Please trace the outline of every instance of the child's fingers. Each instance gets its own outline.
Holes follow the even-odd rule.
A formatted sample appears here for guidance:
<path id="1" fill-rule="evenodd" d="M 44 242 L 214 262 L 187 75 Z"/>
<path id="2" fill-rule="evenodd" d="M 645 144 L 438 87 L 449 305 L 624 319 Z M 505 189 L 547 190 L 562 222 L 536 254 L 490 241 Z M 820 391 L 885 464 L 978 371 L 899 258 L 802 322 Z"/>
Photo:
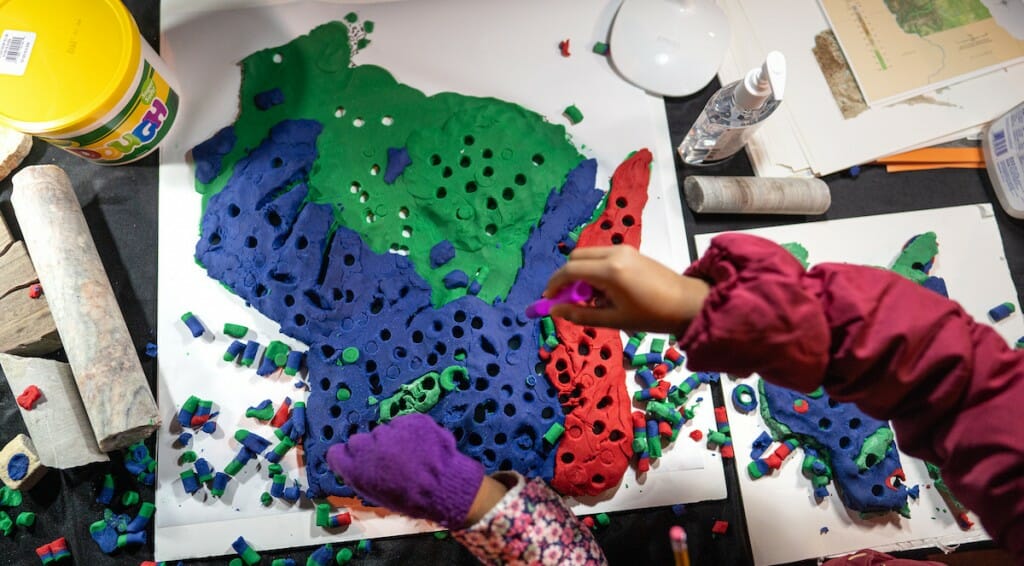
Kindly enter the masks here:
<path id="1" fill-rule="evenodd" d="M 589 247 L 583 247 L 574 249 L 569 256 L 570 261 L 582 260 L 583 259 L 603 259 L 612 254 L 616 247 L 610 246 L 591 246 Z"/>
<path id="2" fill-rule="evenodd" d="M 622 322 L 618 321 L 621 317 L 615 310 L 609 309 L 580 306 L 572 304 L 561 304 L 553 307 L 550 313 L 552 317 L 559 317 L 578 325 L 614 328 L 618 328 Z"/>
<path id="3" fill-rule="evenodd" d="M 608 274 L 605 262 L 591 259 L 584 259 L 570 261 L 552 275 L 545 290 L 544 295 L 549 296 L 574 281 L 581 280 L 600 290 L 605 289 Z"/>

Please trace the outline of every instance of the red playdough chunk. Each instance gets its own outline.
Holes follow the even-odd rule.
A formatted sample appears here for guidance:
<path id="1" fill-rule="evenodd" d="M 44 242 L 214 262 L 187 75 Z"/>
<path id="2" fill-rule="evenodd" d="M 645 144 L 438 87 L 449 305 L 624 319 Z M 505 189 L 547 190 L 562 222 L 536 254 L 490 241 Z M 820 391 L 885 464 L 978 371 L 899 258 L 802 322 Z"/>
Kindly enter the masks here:
<path id="1" fill-rule="evenodd" d="M 699 430 L 693 430 L 689 435 L 692 440 L 696 441 L 700 441 L 703 437 L 703 433 Z"/>
<path id="2" fill-rule="evenodd" d="M 716 520 L 712 528 L 712 533 L 721 535 L 726 533 L 729 527 L 728 521 Z"/>
<path id="3" fill-rule="evenodd" d="M 17 397 L 17 404 L 26 410 L 32 410 L 34 406 L 41 396 L 40 390 L 35 385 L 30 385 L 24 390 L 22 394 Z"/>
<path id="4" fill-rule="evenodd" d="M 560 344 L 551 352 L 545 370 L 549 381 L 556 389 L 566 417 L 564 425 L 566 432 L 559 444 L 552 487 L 564 495 L 596 495 L 618 484 L 627 469 L 632 452 L 631 399 L 625 386 L 625 372 L 622 361 L 622 345 L 619 330 L 578 326 L 562 319 L 554 319 Z M 640 246 L 642 212 L 646 202 L 652 155 L 647 149 L 642 149 L 623 162 L 614 173 L 607 205 L 601 216 L 581 231 L 576 247 L 619 245 Z"/>

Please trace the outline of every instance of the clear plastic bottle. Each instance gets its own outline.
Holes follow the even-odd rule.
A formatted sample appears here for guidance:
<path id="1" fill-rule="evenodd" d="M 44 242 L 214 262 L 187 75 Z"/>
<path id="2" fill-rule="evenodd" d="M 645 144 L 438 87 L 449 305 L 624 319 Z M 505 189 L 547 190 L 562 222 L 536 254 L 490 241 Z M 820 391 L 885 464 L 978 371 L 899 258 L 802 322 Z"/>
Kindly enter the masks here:
<path id="1" fill-rule="evenodd" d="M 728 84 L 713 95 L 679 146 L 678 151 L 684 163 L 691 165 L 712 165 L 730 157 L 742 149 L 753 132 L 782 103 L 786 74 L 785 58 L 779 51 L 769 53 L 763 65 L 748 72 L 744 79 Z"/>

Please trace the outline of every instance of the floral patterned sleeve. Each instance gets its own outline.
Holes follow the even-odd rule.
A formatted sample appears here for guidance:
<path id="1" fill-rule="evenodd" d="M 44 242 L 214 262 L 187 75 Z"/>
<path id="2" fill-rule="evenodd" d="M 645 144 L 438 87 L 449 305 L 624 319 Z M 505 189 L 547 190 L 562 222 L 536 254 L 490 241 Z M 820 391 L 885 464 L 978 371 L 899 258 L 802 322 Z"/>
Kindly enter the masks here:
<path id="1" fill-rule="evenodd" d="M 510 488 L 507 494 L 479 521 L 466 529 L 452 531 L 451 535 L 486 565 L 520 565 L 524 564 L 577 565 L 606 565 L 607 561 L 589 529 L 565 506 L 561 498 L 539 478 L 527 480 L 516 472 L 502 472 L 492 476 Z"/>

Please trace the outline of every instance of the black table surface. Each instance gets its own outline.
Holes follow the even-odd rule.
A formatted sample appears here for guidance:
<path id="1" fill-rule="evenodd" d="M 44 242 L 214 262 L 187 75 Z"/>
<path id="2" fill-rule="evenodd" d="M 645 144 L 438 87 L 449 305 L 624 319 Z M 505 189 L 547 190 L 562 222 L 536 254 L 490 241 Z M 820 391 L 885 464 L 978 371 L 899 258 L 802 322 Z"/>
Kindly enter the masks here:
<path id="1" fill-rule="evenodd" d="M 57 164 L 69 173 L 149 381 L 155 386 L 156 362 L 142 355 L 147 342 L 156 342 L 158 187 L 158 159 L 155 154 L 133 164 L 117 167 L 98 167 L 38 140 L 22 165 Z M 695 215 L 683 205 L 688 246 L 694 253 L 694 234 L 979 203 L 993 203 L 1009 266 L 1019 295 L 1024 277 L 1024 222 L 1008 217 L 997 204 L 985 170 L 946 170 L 891 174 L 878 167 L 867 167 L 856 179 L 839 173 L 825 178 L 832 191 L 832 208 L 822 216 Z M 671 525 L 681 524 L 689 535 L 691 555 L 698 564 L 752 564 L 752 559 L 734 463 L 725 460 L 728 500 L 687 505 L 680 517 L 666 507 L 612 514 L 612 523 L 595 533 L 611 564 L 670 564 L 672 559 L 666 533 Z M 102 517 L 104 507 L 95 502 L 98 484 L 107 471 L 125 478 L 119 455 L 112 462 L 63 471 L 51 470 L 40 484 L 25 494 L 25 502 L 16 510 L 37 512 L 37 524 L 31 529 L 16 528 L 11 537 L 0 537 L 0 566 L 39 564 L 33 549 L 64 535 L 77 565 L 136 564 L 152 558 L 152 546 L 124 549 L 111 556 L 101 553 L 88 534 L 88 525 Z M 477 562 L 453 540 L 424 535 L 374 541 L 373 552 L 357 561 L 378 564 L 473 564 Z M 693 96 L 665 100 L 672 144 L 677 146 L 707 100 L 719 87 L 717 81 Z M 0 446 L 25 428 L 13 397 L 5 383 L 0 386 Z M 150 45 L 158 46 L 159 22 L 158 3 L 145 0 L 125 0 Z M 719 166 L 699 169 L 684 167 L 676 157 L 676 171 L 681 187 L 683 178 L 692 174 L 751 175 L 753 171 L 744 153 Z M 11 178 L 0 182 L 0 212 L 20 240 L 20 235 L 10 203 Z M 291 556 L 303 565 L 311 549 L 297 549 L 289 552 L 263 553 L 266 565 L 270 558 Z M 725 536 L 713 537 L 709 529 L 716 518 L 730 522 L 730 530 Z M 227 564 L 228 558 L 185 561 L 189 564 Z M 153 501 L 152 488 L 141 488 L 143 500 Z M 926 550 L 901 554 L 907 557 L 922 557 Z M 713 389 L 716 404 L 722 403 L 720 390 Z M 970 547 L 987 547 L 992 543 L 979 543 Z"/>

